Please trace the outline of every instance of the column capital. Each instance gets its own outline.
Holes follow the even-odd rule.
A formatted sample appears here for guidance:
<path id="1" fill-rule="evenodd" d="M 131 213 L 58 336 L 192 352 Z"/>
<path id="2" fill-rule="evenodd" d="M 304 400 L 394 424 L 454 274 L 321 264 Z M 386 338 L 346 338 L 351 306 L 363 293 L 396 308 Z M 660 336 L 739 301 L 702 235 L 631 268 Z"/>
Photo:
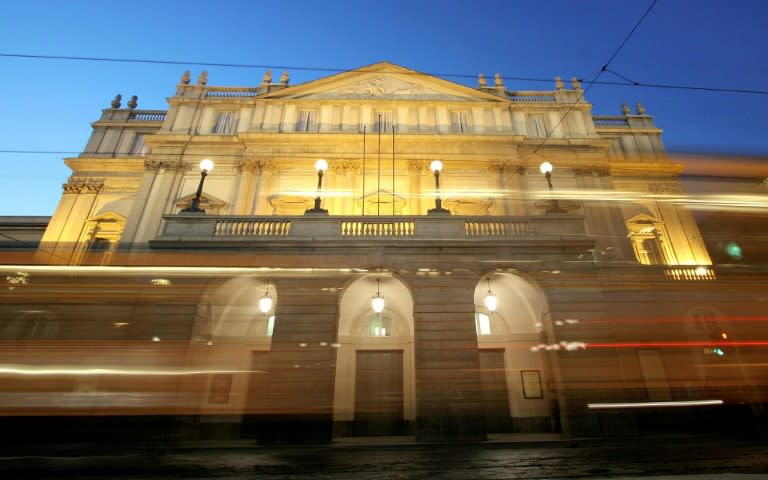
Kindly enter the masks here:
<path id="1" fill-rule="evenodd" d="M 164 170 L 168 170 L 175 171 L 182 170 L 185 166 L 179 161 L 157 160 L 145 160 L 144 165 L 145 171 L 151 171 L 158 172 Z"/>
<path id="2" fill-rule="evenodd" d="M 97 194 L 102 192 L 105 186 L 104 179 L 94 179 L 90 178 L 82 179 L 76 179 L 70 178 L 66 183 L 62 185 L 64 193 L 75 194 Z"/>
<path id="3" fill-rule="evenodd" d="M 331 160 L 329 170 L 343 174 L 350 172 L 351 173 L 359 173 L 361 170 L 361 164 L 358 160 L 350 159 L 338 159 L 336 160 Z"/>
<path id="4" fill-rule="evenodd" d="M 239 172 L 245 171 L 250 172 L 261 172 L 267 166 L 267 162 L 261 159 L 253 158 L 247 158 L 245 159 L 239 159 L 235 161 L 234 166 L 236 171 Z"/>
<path id="5" fill-rule="evenodd" d="M 426 170 L 426 165 L 425 161 L 421 160 L 413 159 L 408 159 L 407 162 L 407 168 L 410 173 L 419 173 Z"/>

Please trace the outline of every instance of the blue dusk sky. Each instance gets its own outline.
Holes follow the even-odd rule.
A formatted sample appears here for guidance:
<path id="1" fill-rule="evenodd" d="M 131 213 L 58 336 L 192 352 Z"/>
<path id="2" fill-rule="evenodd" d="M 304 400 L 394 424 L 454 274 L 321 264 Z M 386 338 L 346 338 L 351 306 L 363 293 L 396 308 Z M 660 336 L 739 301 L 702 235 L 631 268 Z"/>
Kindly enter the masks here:
<path id="1" fill-rule="evenodd" d="M 456 1 L 259 1 L 136 0 L 131 2 L 93 1 L 5 1 L 0 18 L 0 149 L 3 172 L 0 184 L 4 199 L 0 215 L 52 215 L 70 172 L 62 160 L 83 150 L 94 122 L 118 92 L 123 95 L 123 106 L 131 95 L 139 96 L 139 109 L 164 109 L 182 73 L 189 68 L 194 78 L 205 68 L 211 86 L 257 86 L 266 69 L 172 64 L 22 58 L 15 55 L 92 57 L 271 66 L 276 80 L 286 66 L 294 85 L 334 73 L 311 68 L 352 69 L 384 60 L 475 87 L 477 74 L 483 71 L 489 79 L 497 72 L 508 78 L 504 83 L 511 90 L 554 89 L 554 76 L 582 78 L 588 86 L 651 4 L 653 0 Z M 768 0 L 660 0 L 611 62 L 608 69 L 641 84 L 685 85 L 711 88 L 768 91 Z M 768 94 L 735 93 L 596 84 L 586 94 L 595 114 L 620 115 L 620 104 L 640 101 L 662 130 L 668 151 L 763 156 L 768 155 Z M 613 73 L 602 72 L 599 81 L 627 82 Z M 550 79 L 544 82 L 521 81 L 512 77 Z M 8 151 L 44 151 L 73 153 L 17 153 Z"/>

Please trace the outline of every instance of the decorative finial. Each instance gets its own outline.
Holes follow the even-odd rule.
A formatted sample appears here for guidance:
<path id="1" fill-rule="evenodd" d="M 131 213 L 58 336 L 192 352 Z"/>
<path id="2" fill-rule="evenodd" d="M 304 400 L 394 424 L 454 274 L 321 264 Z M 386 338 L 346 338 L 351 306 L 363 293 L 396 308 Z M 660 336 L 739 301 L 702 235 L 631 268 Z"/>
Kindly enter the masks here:
<path id="1" fill-rule="evenodd" d="M 623 115 L 631 115 L 631 111 L 630 107 L 626 104 L 622 103 L 621 106 L 621 110 Z"/>
<path id="2" fill-rule="evenodd" d="M 564 83 L 561 78 L 562 77 L 557 76 L 555 79 L 555 84 L 556 90 L 564 90 Z"/>
<path id="3" fill-rule="evenodd" d="M 637 115 L 645 115 L 646 111 L 644 107 L 638 102 L 636 102 L 636 111 Z"/>
<path id="4" fill-rule="evenodd" d="M 572 77 L 571 80 L 572 88 L 575 90 L 580 90 L 583 88 L 582 87 L 581 83 L 577 77 Z"/>
<path id="5" fill-rule="evenodd" d="M 482 73 L 480 73 L 478 77 L 478 83 L 480 88 L 484 88 L 487 87 L 487 80 L 484 74 Z"/>
<path id="6" fill-rule="evenodd" d="M 189 70 L 186 70 L 182 76 L 180 82 L 183 84 L 189 84 L 191 75 Z"/>
<path id="7" fill-rule="evenodd" d="M 263 77 L 262 82 L 263 85 L 267 85 L 272 83 L 272 74 L 271 70 L 267 69 Z"/>
<path id="8" fill-rule="evenodd" d="M 203 86 L 207 84 L 207 82 L 208 76 L 207 71 L 203 70 L 199 76 L 198 79 L 197 84 Z"/>
<path id="9" fill-rule="evenodd" d="M 288 72 L 283 72 L 281 75 L 280 80 L 280 84 L 287 86 L 289 82 L 289 76 Z"/>
<path id="10" fill-rule="evenodd" d="M 122 97 L 121 94 L 117 94 L 114 98 L 111 103 L 111 107 L 114 109 L 119 109 L 121 106 L 121 101 Z"/>
<path id="11" fill-rule="evenodd" d="M 495 81 L 495 86 L 498 88 L 504 88 L 503 80 L 500 74 L 501 73 L 496 73 L 494 77 Z"/>
<path id="12" fill-rule="evenodd" d="M 138 97 L 135 95 L 131 97 L 127 104 L 128 108 L 130 109 L 134 109 L 136 108 L 138 103 L 137 104 Z"/>

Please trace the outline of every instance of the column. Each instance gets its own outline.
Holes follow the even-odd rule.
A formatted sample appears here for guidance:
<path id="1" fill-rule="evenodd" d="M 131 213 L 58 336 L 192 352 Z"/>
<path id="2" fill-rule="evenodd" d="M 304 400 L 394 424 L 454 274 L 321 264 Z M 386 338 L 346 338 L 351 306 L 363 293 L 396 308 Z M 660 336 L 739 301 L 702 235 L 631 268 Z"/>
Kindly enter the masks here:
<path id="1" fill-rule="evenodd" d="M 79 258 L 87 247 L 87 239 L 83 235 L 86 222 L 93 215 L 98 196 L 104 189 L 103 179 L 91 179 L 87 178 L 77 179 L 70 179 L 63 187 L 64 191 L 56 212 L 41 241 L 36 258 L 44 258 L 46 263 L 57 264 L 65 264 L 77 262 Z"/>
<path id="2" fill-rule="evenodd" d="M 408 209 L 409 215 L 422 215 L 426 213 L 425 209 L 422 208 L 423 203 L 421 194 L 422 192 L 421 187 L 420 178 L 425 169 L 425 163 L 421 160 L 407 160 L 407 166 L 409 178 L 409 196 Z"/>
<path id="3" fill-rule="evenodd" d="M 235 165 L 238 178 L 238 182 L 234 198 L 233 205 L 231 205 L 230 212 L 236 215 L 249 215 L 253 214 L 254 201 L 261 178 L 264 167 L 264 162 L 252 158 Z"/>
<path id="4" fill-rule="evenodd" d="M 360 173 L 361 166 L 359 161 L 350 159 L 331 160 L 329 170 L 334 171 L 334 186 L 336 195 L 332 199 L 334 203 L 329 203 L 333 209 L 328 209 L 332 214 L 341 215 L 356 215 L 360 213 L 356 201 L 359 195 L 355 188 L 355 175 Z"/>
<path id="5" fill-rule="evenodd" d="M 591 201 L 582 203 L 585 218 L 586 233 L 595 239 L 594 258 L 599 261 L 611 261 L 634 260 L 632 246 L 627 239 L 627 230 L 621 210 L 616 202 L 608 201 Z M 573 168 L 578 189 L 609 191 L 614 191 L 608 169 L 588 168 Z"/>
<path id="6" fill-rule="evenodd" d="M 273 208 L 269 203 L 269 196 L 274 190 L 275 179 L 280 174 L 280 168 L 275 163 L 265 163 L 262 168 L 254 189 L 250 205 L 249 214 L 256 215 L 273 215 Z"/>
<path id="7" fill-rule="evenodd" d="M 145 243 L 155 237 L 159 231 L 163 215 L 166 204 L 171 198 L 176 177 L 182 175 L 185 168 L 183 163 L 176 161 L 154 160 L 146 160 L 145 165 L 145 172 L 131 210 L 121 242 L 121 248 L 129 248 L 139 243 Z"/>

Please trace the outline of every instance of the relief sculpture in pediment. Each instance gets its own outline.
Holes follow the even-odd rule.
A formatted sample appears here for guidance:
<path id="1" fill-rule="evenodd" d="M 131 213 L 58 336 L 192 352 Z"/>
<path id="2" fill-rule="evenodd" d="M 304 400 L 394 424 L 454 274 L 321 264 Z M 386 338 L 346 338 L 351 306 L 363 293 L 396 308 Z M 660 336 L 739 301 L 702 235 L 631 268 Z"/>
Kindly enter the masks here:
<path id="1" fill-rule="evenodd" d="M 370 99 L 388 99 L 392 98 L 403 99 L 415 98 L 446 99 L 451 98 L 459 100 L 459 98 L 429 89 L 421 85 L 413 83 L 394 77 L 379 75 L 344 86 L 338 88 L 332 91 L 318 92 L 306 96 L 316 98 Z"/>

